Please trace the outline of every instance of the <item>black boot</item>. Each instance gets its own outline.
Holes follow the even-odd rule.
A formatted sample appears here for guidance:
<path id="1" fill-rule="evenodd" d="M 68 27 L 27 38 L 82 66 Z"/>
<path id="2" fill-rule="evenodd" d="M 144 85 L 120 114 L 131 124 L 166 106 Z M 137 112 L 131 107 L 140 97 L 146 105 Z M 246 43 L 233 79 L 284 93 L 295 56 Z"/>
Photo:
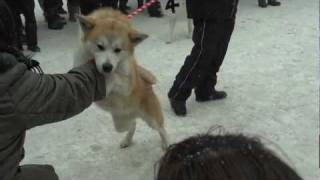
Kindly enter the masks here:
<path id="1" fill-rule="evenodd" d="M 267 4 L 266 0 L 258 0 L 258 5 L 263 8 L 266 8 L 268 4 Z"/>
<path id="2" fill-rule="evenodd" d="M 159 1 L 157 1 L 157 2 L 148 8 L 148 10 L 150 17 L 156 17 L 160 18 L 158 17 L 163 17 L 163 15 L 161 9 L 161 5 Z"/>
<path id="3" fill-rule="evenodd" d="M 223 99 L 227 97 L 227 93 L 223 91 L 216 91 L 215 86 L 217 82 L 217 77 L 215 76 L 211 76 L 213 77 L 208 76 L 200 83 L 198 87 L 195 88 L 196 101 L 200 102 L 204 102 L 214 100 L 218 100 Z"/>
<path id="4" fill-rule="evenodd" d="M 280 6 L 281 4 L 279 1 L 275 0 L 268 0 L 268 4 L 272 6 Z"/>
<path id="5" fill-rule="evenodd" d="M 62 8 L 64 7 L 60 6 L 58 10 L 58 14 L 62 14 L 63 15 L 67 14 L 67 11 Z"/>
<path id="6" fill-rule="evenodd" d="M 187 112 L 186 105 L 186 101 L 182 101 L 171 99 L 169 97 L 171 107 L 174 112 L 177 116 L 186 116 Z"/>
<path id="7" fill-rule="evenodd" d="M 33 52 L 40 52 L 41 51 L 39 47 L 36 45 L 34 46 L 28 46 L 28 50 L 32 51 Z"/>
<path id="8" fill-rule="evenodd" d="M 59 30 L 64 28 L 62 27 L 66 24 L 60 19 L 60 16 L 56 15 L 49 15 L 51 16 L 47 16 L 48 28 L 54 30 Z"/>
<path id="9" fill-rule="evenodd" d="M 196 101 L 199 102 L 203 102 L 217 100 L 225 99 L 227 97 L 227 93 L 223 91 L 219 91 L 213 90 L 215 91 L 212 91 L 210 95 L 205 96 L 201 96 L 201 95 L 196 96 Z"/>

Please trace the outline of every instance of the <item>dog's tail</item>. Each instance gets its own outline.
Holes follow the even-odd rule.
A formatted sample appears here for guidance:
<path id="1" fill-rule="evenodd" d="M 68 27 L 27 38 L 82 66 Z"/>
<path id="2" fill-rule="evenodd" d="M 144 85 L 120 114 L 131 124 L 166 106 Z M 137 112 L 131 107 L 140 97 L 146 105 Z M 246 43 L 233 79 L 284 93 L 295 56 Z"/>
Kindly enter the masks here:
<path id="1" fill-rule="evenodd" d="M 156 84 L 157 80 L 156 78 L 151 72 L 144 68 L 140 66 L 138 66 L 138 73 L 141 75 L 142 79 L 151 84 Z"/>

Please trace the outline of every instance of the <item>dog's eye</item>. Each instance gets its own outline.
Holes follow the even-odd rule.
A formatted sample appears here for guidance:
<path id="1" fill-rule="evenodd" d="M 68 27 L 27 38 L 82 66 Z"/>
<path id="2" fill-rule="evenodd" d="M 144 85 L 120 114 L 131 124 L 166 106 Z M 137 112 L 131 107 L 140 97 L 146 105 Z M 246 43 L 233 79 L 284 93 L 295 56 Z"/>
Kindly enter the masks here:
<path id="1" fill-rule="evenodd" d="M 119 53 L 123 50 L 119 48 L 115 48 L 117 49 L 114 49 L 115 54 L 116 53 Z"/>
<path id="2" fill-rule="evenodd" d="M 106 48 L 102 45 L 98 44 L 97 46 L 100 51 L 104 51 L 105 49 Z"/>

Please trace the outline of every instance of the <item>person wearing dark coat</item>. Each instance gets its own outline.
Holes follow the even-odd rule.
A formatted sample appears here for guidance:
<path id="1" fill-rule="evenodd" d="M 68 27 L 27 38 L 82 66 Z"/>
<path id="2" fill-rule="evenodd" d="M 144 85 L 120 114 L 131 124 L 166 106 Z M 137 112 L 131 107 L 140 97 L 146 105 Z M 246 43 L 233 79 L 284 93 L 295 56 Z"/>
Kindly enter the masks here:
<path id="1" fill-rule="evenodd" d="M 67 73 L 54 75 L 46 74 L 42 75 L 32 72 L 31 69 L 36 66 L 28 62 L 34 62 L 26 58 L 16 50 L 14 41 L 12 39 L 9 29 L 14 30 L 14 24 L 12 15 L 3 12 L 3 0 L 0 0 L 0 62 L 0 180 L 59 180 L 54 168 L 50 165 L 20 165 L 21 160 L 24 158 L 24 143 L 26 136 L 26 131 L 38 126 L 65 120 L 83 111 L 94 101 L 99 100 L 105 97 L 106 87 L 104 76 L 99 73 L 93 61 L 73 69 Z M 4 20 L 2 18 L 3 16 L 9 18 Z"/>
<path id="2" fill-rule="evenodd" d="M 276 0 L 258 0 L 258 5 L 263 8 L 266 8 L 268 5 L 273 6 L 280 6 L 281 4 L 282 3 Z"/>
<path id="3" fill-rule="evenodd" d="M 16 26 L 17 28 L 20 41 L 23 41 L 23 32 L 25 32 L 26 37 L 26 41 L 28 50 L 35 52 L 39 52 L 40 48 L 38 47 L 37 24 L 34 9 L 35 9 L 35 5 L 34 0 L 6 0 L 7 3 L 10 7 L 14 14 L 16 21 Z M 25 18 L 25 26 L 23 26 L 21 18 L 21 13 Z"/>
<path id="4" fill-rule="evenodd" d="M 194 88 L 197 102 L 201 102 L 222 99 L 228 95 L 223 91 L 218 91 L 214 88 L 217 82 L 217 74 L 224 59 L 232 33 L 234 29 L 236 15 L 238 3 L 239 0 L 186 0 L 188 18 L 192 18 L 194 23 L 193 41 L 194 45 L 190 55 L 186 59 L 178 74 L 177 74 L 174 82 L 168 94 L 171 106 L 176 115 L 181 116 L 187 115 L 186 102 Z"/>
<path id="5" fill-rule="evenodd" d="M 110 7 L 116 9 L 118 8 L 118 0 L 83 0 L 79 1 L 79 3 L 81 12 L 83 15 L 87 15 L 94 11 L 95 10 L 102 7 Z"/>

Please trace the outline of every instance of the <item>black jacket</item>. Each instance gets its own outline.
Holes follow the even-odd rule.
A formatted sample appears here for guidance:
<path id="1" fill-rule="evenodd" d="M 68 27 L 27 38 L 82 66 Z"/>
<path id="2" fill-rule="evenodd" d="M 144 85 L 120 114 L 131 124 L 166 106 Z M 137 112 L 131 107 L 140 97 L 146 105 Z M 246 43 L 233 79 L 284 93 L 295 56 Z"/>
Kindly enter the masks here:
<path id="1" fill-rule="evenodd" d="M 237 11 L 237 8 L 239 0 L 186 0 L 188 18 L 199 19 L 234 19 Z"/>
<path id="2" fill-rule="evenodd" d="M 16 29 L 15 20 L 11 10 L 7 4 L 4 0 L 0 0 L 0 48 L 6 46 L 10 45 L 8 46 L 18 47 L 19 42 L 18 39 L 18 35 Z"/>

